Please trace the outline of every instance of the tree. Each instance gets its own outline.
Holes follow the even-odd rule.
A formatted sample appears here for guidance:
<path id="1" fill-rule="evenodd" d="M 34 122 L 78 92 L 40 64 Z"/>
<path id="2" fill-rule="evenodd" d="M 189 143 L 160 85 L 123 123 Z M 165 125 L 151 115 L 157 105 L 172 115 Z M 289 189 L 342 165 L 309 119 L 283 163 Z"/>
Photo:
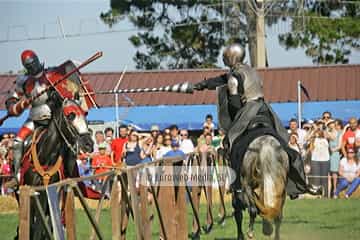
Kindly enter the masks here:
<path id="1" fill-rule="evenodd" d="M 279 35 L 279 43 L 287 49 L 300 47 L 305 48 L 306 55 L 312 58 L 313 63 L 320 64 L 327 64 L 348 63 L 351 50 L 356 49 L 360 49 L 360 11 L 360 1 L 344 4 L 339 1 L 317 1 L 309 0 L 304 2 L 303 17 L 299 15 L 292 18 L 292 32 Z"/>
<path id="2" fill-rule="evenodd" d="M 111 0 L 111 10 L 106 13 L 102 13 L 100 17 L 107 24 L 111 27 L 119 21 L 121 15 L 127 15 L 132 24 L 143 31 L 131 36 L 129 40 L 137 49 L 134 59 L 137 68 L 142 69 L 173 68 L 201 68 L 218 67 L 217 62 L 222 46 L 227 42 L 239 42 L 244 45 L 247 43 L 245 24 L 240 20 L 238 11 L 239 7 L 236 3 L 226 8 L 227 14 L 235 15 L 236 21 L 232 16 L 226 24 L 229 30 L 225 35 L 223 29 L 224 25 L 223 20 L 221 1 L 213 1 L 159 0 L 152 1 L 140 0 L 131 1 L 117 0 Z"/>

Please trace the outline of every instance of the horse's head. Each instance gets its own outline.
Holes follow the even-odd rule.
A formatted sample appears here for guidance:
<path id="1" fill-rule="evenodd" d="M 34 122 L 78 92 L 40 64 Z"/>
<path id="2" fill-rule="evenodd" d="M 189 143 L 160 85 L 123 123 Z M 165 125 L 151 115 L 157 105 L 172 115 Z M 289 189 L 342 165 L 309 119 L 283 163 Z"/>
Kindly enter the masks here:
<path id="1" fill-rule="evenodd" d="M 72 147 L 77 146 L 79 151 L 86 152 L 93 152 L 93 141 L 88 130 L 88 126 L 86 120 L 86 114 L 77 102 L 72 100 L 64 99 L 62 106 L 62 111 L 60 112 L 59 129 L 63 133 L 63 137 Z"/>

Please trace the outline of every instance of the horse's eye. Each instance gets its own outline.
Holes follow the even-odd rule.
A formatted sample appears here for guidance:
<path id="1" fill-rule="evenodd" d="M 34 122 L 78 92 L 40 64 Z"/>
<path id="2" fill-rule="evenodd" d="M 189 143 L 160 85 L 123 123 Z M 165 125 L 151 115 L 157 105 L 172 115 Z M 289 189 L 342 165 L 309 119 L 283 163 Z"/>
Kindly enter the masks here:
<path id="1" fill-rule="evenodd" d="M 71 114 L 67 115 L 67 119 L 70 121 L 73 121 L 76 117 L 75 113 L 69 113 Z"/>

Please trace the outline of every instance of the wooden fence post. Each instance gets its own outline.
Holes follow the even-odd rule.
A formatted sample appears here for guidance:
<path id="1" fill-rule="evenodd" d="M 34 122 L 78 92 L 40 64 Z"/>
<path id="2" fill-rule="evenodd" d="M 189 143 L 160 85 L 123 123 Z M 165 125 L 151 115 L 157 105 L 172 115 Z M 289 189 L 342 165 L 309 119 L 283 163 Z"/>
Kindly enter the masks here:
<path id="1" fill-rule="evenodd" d="M 118 179 L 118 178 L 117 174 L 114 178 L 114 181 L 112 187 L 110 202 L 111 215 L 112 221 L 112 238 L 113 240 L 117 240 L 121 239 L 121 224 L 120 217 L 121 205 L 120 207 L 121 201 L 121 195 L 122 197 L 121 191 L 122 191 L 120 183 Z"/>
<path id="2" fill-rule="evenodd" d="M 20 196 L 19 217 L 19 240 L 29 240 L 30 238 L 30 207 L 31 189 L 29 186 L 25 185 L 26 186 L 20 186 Z"/>
<path id="3" fill-rule="evenodd" d="M 74 195 L 73 190 L 71 185 L 68 185 L 67 188 L 66 200 L 65 207 L 65 217 L 66 229 L 67 239 L 70 240 L 75 240 L 76 238 L 76 221 L 75 212 L 74 199 Z"/>

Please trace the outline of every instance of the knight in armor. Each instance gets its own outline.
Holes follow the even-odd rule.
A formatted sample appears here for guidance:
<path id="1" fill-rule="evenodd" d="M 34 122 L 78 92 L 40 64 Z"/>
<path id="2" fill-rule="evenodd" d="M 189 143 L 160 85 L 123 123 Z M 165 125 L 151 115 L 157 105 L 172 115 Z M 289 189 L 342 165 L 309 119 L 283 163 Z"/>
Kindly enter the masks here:
<path id="1" fill-rule="evenodd" d="M 263 86 L 262 80 L 254 69 L 248 65 L 243 63 L 245 56 L 245 50 L 240 44 L 231 44 L 223 52 L 223 63 L 230 68 L 229 72 L 214 78 L 204 80 L 195 84 L 193 89 L 198 90 L 208 89 L 212 91 L 216 89 L 218 98 L 218 112 L 219 126 L 226 132 L 225 145 L 228 149 L 231 165 L 238 173 L 240 170 L 241 162 L 248 146 L 256 137 L 267 134 L 272 135 L 277 138 L 288 154 L 290 163 L 289 176 L 287 191 L 291 197 L 296 198 L 298 195 L 306 192 L 314 195 L 321 194 L 320 188 L 306 184 L 303 162 L 299 154 L 289 148 L 287 144 L 289 136 L 286 130 L 282 125 L 279 119 L 269 104 L 264 101 Z M 232 186 L 234 190 L 239 190 L 241 185 L 239 177 Z"/>
<path id="2" fill-rule="evenodd" d="M 48 102 L 49 96 L 51 92 L 42 95 L 33 102 L 29 103 L 29 99 L 45 89 L 50 84 L 46 77 L 46 73 L 47 69 L 44 69 L 44 65 L 40 63 L 39 59 L 35 52 L 31 50 L 25 50 L 21 55 L 21 61 L 27 73 L 17 76 L 15 83 L 15 89 L 8 97 L 5 103 L 9 116 L 18 116 L 22 114 L 24 110 L 28 108 L 31 105 L 29 117 L 20 129 L 14 141 L 13 150 L 13 160 L 14 178 L 6 184 L 9 187 L 16 187 L 18 184 L 20 167 L 24 149 L 24 141 L 30 136 L 31 136 L 37 126 L 41 125 L 46 126 L 51 117 L 51 109 Z"/>

